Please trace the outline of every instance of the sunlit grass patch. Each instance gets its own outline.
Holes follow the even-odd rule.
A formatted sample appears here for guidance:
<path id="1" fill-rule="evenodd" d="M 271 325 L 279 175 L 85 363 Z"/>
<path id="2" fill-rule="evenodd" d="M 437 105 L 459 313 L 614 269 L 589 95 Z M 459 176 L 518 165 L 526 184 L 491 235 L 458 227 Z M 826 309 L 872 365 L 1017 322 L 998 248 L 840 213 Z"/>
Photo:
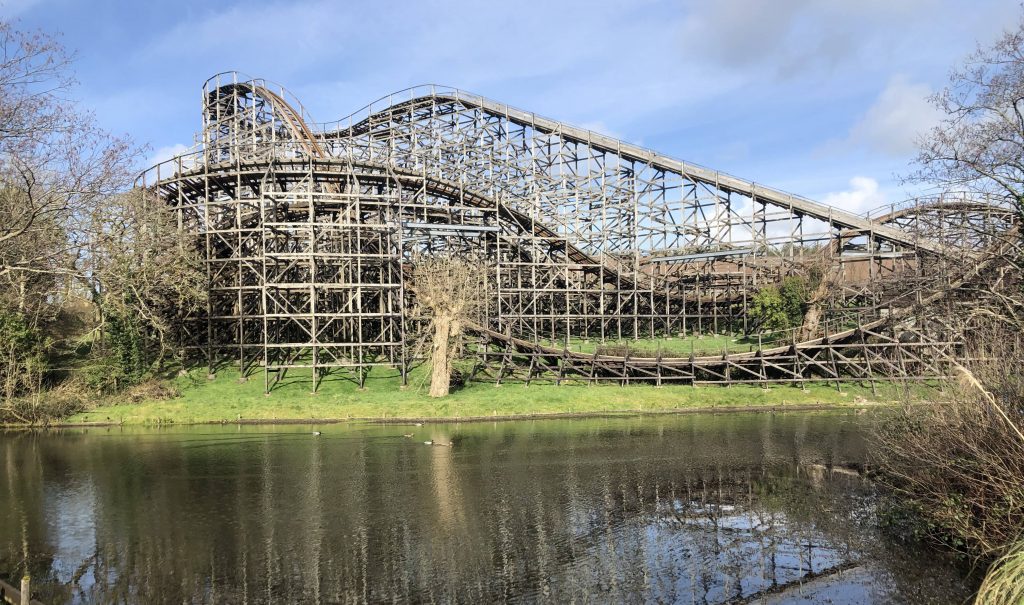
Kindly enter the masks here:
<path id="1" fill-rule="evenodd" d="M 893 384 L 877 384 L 875 393 L 866 385 L 844 384 L 839 392 L 834 384 L 813 383 L 803 386 L 773 386 L 766 389 L 756 385 L 708 386 L 631 384 L 626 386 L 567 381 L 559 386 L 550 381 L 536 381 L 527 386 L 521 382 L 507 382 L 497 386 L 492 379 L 472 380 L 443 400 L 428 397 L 428 374 L 423 366 L 412 369 L 407 386 L 402 386 L 399 371 L 389 368 L 372 368 L 361 390 L 354 374 L 340 369 L 324 377 L 314 394 L 310 370 L 292 369 L 266 396 L 262 371 L 256 370 L 243 380 L 236 368 L 222 369 L 210 380 L 204 371 L 196 370 L 172 380 L 181 395 L 173 399 L 105 404 L 69 418 L 67 422 L 121 422 L 131 424 L 153 424 L 170 420 L 176 423 L 336 419 L 455 418 L 566 414 L 658 412 L 681 409 L 762 406 L 829 405 L 859 406 L 869 402 L 888 402 L 902 398 L 903 388 Z M 927 387 L 917 387 L 924 399 L 935 392 Z"/>

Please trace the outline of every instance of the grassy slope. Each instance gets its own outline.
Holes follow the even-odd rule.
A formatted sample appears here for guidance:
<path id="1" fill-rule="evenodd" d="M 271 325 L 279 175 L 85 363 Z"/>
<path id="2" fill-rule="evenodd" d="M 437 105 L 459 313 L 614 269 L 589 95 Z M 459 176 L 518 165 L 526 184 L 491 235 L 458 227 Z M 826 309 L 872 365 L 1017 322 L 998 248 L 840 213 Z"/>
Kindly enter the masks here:
<path id="1" fill-rule="evenodd" d="M 122 422 L 131 424 L 164 422 L 189 423 L 246 420 L 282 420 L 367 418 L 429 418 L 545 414 L 655 411 L 698 407 L 815 404 L 857 405 L 857 401 L 894 401 L 900 396 L 898 387 L 881 384 L 875 396 L 868 387 L 847 384 L 839 394 L 834 385 L 812 384 L 804 390 L 789 385 L 765 389 L 755 386 L 710 387 L 633 385 L 629 386 L 535 383 L 526 388 L 522 383 L 507 383 L 497 388 L 492 382 L 473 382 L 443 400 L 427 397 L 426 373 L 422 367 L 413 371 L 408 388 L 402 388 L 396 371 L 379 368 L 370 373 L 365 390 L 359 390 L 351 376 L 339 372 L 324 379 L 317 394 L 311 394 L 310 373 L 293 369 L 269 396 L 264 395 L 262 372 L 254 372 L 248 381 L 240 382 L 237 370 L 223 370 L 211 381 L 199 372 L 175 379 L 182 396 L 171 400 L 130 403 L 107 403 L 69 418 L 66 422 Z"/>

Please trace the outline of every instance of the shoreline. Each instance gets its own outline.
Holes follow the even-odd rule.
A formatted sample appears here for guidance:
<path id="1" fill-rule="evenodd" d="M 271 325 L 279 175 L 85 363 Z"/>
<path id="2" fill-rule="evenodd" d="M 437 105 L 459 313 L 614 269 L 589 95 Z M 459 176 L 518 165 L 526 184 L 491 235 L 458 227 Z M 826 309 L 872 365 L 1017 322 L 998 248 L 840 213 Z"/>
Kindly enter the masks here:
<path id="1" fill-rule="evenodd" d="M 946 395 L 931 385 L 916 385 L 909 391 L 905 385 L 890 383 L 810 383 L 798 385 L 735 385 L 731 386 L 579 384 L 536 383 L 528 385 L 469 382 L 443 398 L 430 398 L 423 387 L 423 376 L 414 376 L 410 386 L 402 386 L 398 374 L 371 375 L 363 388 L 348 377 L 338 376 L 320 382 L 318 390 L 312 393 L 306 375 L 279 384 L 270 395 L 265 394 L 263 381 L 250 380 L 236 372 L 223 371 L 214 379 L 192 373 L 168 381 L 146 383 L 119 397 L 98 398 L 90 405 L 69 415 L 36 418 L 34 425 L 18 422 L 0 423 L 2 428 L 200 425 L 373 423 L 454 423 L 639 416 L 661 414 L 706 414 L 857 409 L 898 404 L 904 401 L 933 401 Z"/>
<path id="2" fill-rule="evenodd" d="M 890 407 L 897 404 L 870 401 L 848 404 L 831 403 L 752 405 L 715 405 L 663 409 L 641 410 L 562 412 L 552 412 L 463 416 L 417 416 L 375 417 L 357 416 L 342 418 L 259 418 L 228 420 L 179 421 L 131 423 L 110 421 L 90 422 L 59 422 L 42 425 L 0 424 L 0 429 L 7 430 L 63 429 L 70 428 L 142 427 L 256 425 L 308 425 L 354 423 L 393 425 L 422 423 L 427 424 L 449 424 L 516 421 L 600 418 L 624 418 L 650 416 L 705 414 L 715 415 L 741 413 L 774 413 L 847 410 L 862 414 L 870 409 L 878 409 Z"/>

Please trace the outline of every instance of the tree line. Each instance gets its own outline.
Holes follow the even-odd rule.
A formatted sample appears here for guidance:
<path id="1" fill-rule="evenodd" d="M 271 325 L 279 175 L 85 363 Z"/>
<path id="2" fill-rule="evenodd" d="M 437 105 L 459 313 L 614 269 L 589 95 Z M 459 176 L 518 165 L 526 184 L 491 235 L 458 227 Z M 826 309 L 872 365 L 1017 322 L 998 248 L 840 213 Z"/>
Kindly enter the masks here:
<path id="1" fill-rule="evenodd" d="M 51 415 L 67 413 L 91 393 L 110 393 L 139 382 L 176 352 L 175 320 L 203 302 L 204 280 L 192 235 L 178 228 L 173 212 L 163 205 L 148 203 L 149 198 L 131 187 L 143 150 L 127 137 L 113 135 L 99 127 L 94 116 L 74 100 L 73 58 L 52 35 L 20 30 L 12 22 L 0 21 L 0 386 L 0 421 L 35 422 Z"/>

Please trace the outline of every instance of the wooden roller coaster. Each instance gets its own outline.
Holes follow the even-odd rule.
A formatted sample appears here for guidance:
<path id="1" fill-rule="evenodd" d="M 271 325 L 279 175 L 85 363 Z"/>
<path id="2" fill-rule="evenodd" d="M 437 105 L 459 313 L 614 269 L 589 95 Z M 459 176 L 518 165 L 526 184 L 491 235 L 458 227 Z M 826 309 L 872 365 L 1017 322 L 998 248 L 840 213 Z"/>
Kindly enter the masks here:
<path id="1" fill-rule="evenodd" d="M 370 367 L 384 364 L 406 370 L 417 361 L 411 343 L 419 321 L 406 282 L 410 260 L 425 254 L 470 252 L 487 261 L 489 311 L 471 327 L 478 359 L 476 377 L 496 380 L 734 383 L 829 381 L 927 380 L 948 377 L 963 338 L 962 330 L 930 319 L 929 308 L 951 304 L 997 263 L 1002 247 L 1015 240 L 1016 214 L 999 203 L 975 199 L 923 199 L 860 216 L 688 163 L 453 89 L 429 85 L 394 94 L 336 123 L 317 125 L 284 89 L 229 73 L 209 79 L 203 89 L 203 128 L 195 150 L 150 169 L 139 178 L 142 190 L 176 209 L 181 227 L 200 233 L 211 295 L 204 314 L 184 320 L 189 349 L 213 368 L 232 361 L 246 374 L 262 368 L 268 390 L 291 368 L 312 368 L 314 385 L 335 368 L 353 372 L 361 383 Z M 784 334 L 762 334 L 748 317 L 752 297 L 760 288 L 813 267 L 822 275 L 803 325 Z M 601 347 L 601 343 L 711 335 L 746 334 L 746 348 L 690 355 Z M 580 341 L 597 343 L 591 353 L 578 350 Z"/>

